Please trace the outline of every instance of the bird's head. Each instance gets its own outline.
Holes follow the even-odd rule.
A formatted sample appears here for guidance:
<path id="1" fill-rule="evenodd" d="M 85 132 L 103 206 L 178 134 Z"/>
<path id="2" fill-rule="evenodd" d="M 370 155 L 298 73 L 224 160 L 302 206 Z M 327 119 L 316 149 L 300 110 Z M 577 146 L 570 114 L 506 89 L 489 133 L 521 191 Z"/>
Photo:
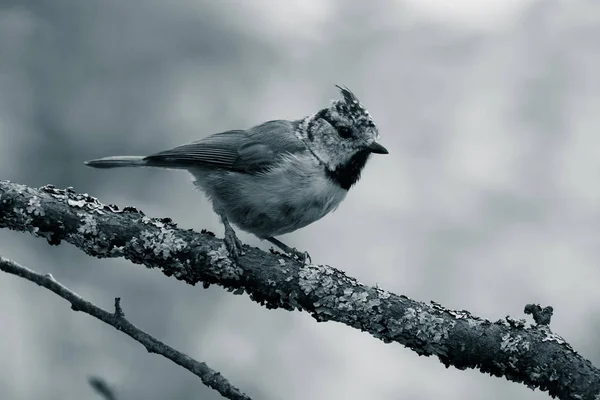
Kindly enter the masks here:
<path id="1" fill-rule="evenodd" d="M 371 153 L 388 154 L 387 150 L 377 142 L 379 138 L 379 131 L 368 111 L 361 104 L 357 98 L 348 88 L 337 86 L 341 93 L 341 98 L 333 101 L 329 107 L 303 119 L 298 130 L 298 134 L 312 152 L 324 165 L 329 174 L 342 180 L 341 185 L 347 189 L 359 179 L 360 173 Z"/>

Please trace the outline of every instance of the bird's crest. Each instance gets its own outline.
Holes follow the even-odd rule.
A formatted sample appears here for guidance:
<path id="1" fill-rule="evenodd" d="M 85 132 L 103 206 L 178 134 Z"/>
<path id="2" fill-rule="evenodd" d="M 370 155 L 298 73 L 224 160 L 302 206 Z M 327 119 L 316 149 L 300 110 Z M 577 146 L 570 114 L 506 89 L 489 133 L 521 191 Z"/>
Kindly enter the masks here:
<path id="1" fill-rule="evenodd" d="M 338 101 L 334 102 L 334 105 L 338 110 L 342 114 L 350 116 L 354 121 L 356 125 L 362 125 L 366 127 L 375 127 L 375 124 L 369 112 L 363 107 L 358 99 L 347 87 L 336 85 L 336 87 L 340 90 L 343 101 Z"/>

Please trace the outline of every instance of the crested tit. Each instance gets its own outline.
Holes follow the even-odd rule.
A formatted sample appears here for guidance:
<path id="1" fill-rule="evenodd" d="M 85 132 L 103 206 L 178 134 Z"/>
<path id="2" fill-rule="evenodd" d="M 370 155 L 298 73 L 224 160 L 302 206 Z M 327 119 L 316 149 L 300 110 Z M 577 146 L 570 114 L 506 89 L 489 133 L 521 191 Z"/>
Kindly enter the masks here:
<path id="1" fill-rule="evenodd" d="M 195 185 L 205 192 L 225 227 L 225 242 L 230 254 L 237 258 L 243 247 L 230 224 L 269 241 L 288 253 L 298 256 L 303 262 L 308 255 L 286 245 L 275 238 L 311 224 L 337 208 L 353 185 L 359 180 L 361 172 L 371 154 L 388 154 L 387 150 L 377 142 L 379 133 L 374 121 L 349 88 L 337 86 L 341 93 L 341 98 L 332 102 L 330 106 L 299 120 L 277 120 L 269 121 L 245 130 L 232 130 L 211 135 L 197 141 L 147 156 L 116 156 L 87 161 L 86 165 L 97 168 L 134 167 L 156 167 L 187 170 L 193 175 Z"/>

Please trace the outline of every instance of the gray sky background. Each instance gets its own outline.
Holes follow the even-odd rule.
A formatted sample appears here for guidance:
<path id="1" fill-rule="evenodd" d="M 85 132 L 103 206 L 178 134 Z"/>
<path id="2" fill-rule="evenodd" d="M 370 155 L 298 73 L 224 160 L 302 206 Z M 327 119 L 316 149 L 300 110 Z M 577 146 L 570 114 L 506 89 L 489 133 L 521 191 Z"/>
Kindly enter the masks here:
<path id="1" fill-rule="evenodd" d="M 0 1 L 0 177 L 36 187 L 49 183 L 97 196 L 103 202 L 135 206 L 152 216 L 170 216 L 184 228 L 207 228 L 222 236 L 222 229 L 208 202 L 195 190 L 184 172 L 149 170 L 98 171 L 83 167 L 83 160 L 109 155 L 151 153 L 227 129 L 248 127 L 271 118 L 297 119 L 327 105 L 337 94 L 333 84 L 346 84 L 358 95 L 377 121 L 388 156 L 374 157 L 342 206 L 323 220 L 283 238 L 286 243 L 309 251 L 314 261 L 343 269 L 363 282 L 425 301 L 432 300 L 494 320 L 510 315 L 521 319 L 525 303 L 536 302 L 555 306 L 552 328 L 595 364 L 600 366 L 600 290 L 600 112 L 600 3 L 594 0 L 472 1 L 413 0 L 399 1 L 323 1 L 61 0 Z M 111 307 L 114 296 L 120 296 L 129 319 L 162 340 L 219 370 L 247 393 L 261 399 L 546 399 L 547 395 L 473 371 L 446 370 L 437 360 L 420 357 L 396 344 L 384 344 L 364 333 L 335 323 L 317 324 L 308 314 L 266 310 L 243 296 L 233 296 L 218 288 L 192 287 L 122 260 L 94 260 L 66 244 L 53 248 L 37 238 L 0 230 L 0 253 L 38 271 L 49 272 L 71 289 L 102 306 Z M 21 279 L 0 274 L 0 398 L 10 400 L 98 399 L 85 382 L 88 374 L 100 375 L 118 387 L 122 399 L 220 399 L 191 374 L 154 355 L 122 334 L 88 316 L 72 312 L 62 299 Z M 243 233 L 242 241 L 268 249 L 267 245 Z"/>

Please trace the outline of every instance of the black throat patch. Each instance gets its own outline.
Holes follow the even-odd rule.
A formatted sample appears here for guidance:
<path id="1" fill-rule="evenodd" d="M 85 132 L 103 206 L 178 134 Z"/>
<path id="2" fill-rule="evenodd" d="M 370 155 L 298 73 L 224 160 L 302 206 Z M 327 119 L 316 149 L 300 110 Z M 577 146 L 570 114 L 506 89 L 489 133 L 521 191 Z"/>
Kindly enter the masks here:
<path id="1" fill-rule="evenodd" d="M 331 170 L 325 167 L 325 172 L 330 180 L 339 185 L 342 189 L 348 190 L 359 180 L 361 173 L 370 155 L 370 152 L 363 150 L 353 155 L 347 163 L 339 166 L 334 170 Z"/>

